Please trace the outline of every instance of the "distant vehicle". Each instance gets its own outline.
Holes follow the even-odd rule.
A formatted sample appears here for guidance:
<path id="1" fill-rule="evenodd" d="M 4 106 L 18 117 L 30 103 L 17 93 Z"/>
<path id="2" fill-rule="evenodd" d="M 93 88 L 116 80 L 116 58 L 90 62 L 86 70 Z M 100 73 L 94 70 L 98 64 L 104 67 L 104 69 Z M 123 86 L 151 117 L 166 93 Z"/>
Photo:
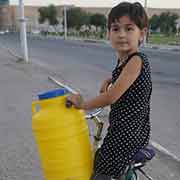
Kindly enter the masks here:
<path id="1" fill-rule="evenodd" d="M 32 30 L 32 34 L 40 34 L 40 31 L 38 30 Z"/>
<path id="2" fill-rule="evenodd" d="M 5 29 L 5 33 L 9 33 L 9 32 L 8 28 L 6 31 Z"/>
<path id="3" fill-rule="evenodd" d="M 4 35 L 5 33 L 5 31 L 0 31 L 0 35 Z"/>
<path id="4" fill-rule="evenodd" d="M 10 32 L 9 31 L 8 29 L 6 30 L 0 30 L 0 34 L 3 35 Z"/>

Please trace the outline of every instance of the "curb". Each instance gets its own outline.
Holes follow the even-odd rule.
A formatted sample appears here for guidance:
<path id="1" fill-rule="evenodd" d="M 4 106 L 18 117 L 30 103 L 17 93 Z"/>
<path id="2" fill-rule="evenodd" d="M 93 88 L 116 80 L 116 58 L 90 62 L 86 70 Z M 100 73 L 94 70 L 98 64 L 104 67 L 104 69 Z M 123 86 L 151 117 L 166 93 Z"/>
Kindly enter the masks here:
<path id="1" fill-rule="evenodd" d="M 161 47 L 157 45 L 152 45 L 146 46 L 146 45 L 143 47 L 152 49 L 157 50 L 159 49 L 164 50 L 170 50 L 176 52 L 180 52 L 180 46 L 170 47 Z M 178 47 L 179 47 L 179 48 L 178 49 Z"/>
<path id="2" fill-rule="evenodd" d="M 175 155 L 169 151 L 161 145 L 154 141 L 150 141 L 150 145 L 159 152 L 163 155 L 164 155 L 170 158 L 180 165 L 180 159 Z"/>

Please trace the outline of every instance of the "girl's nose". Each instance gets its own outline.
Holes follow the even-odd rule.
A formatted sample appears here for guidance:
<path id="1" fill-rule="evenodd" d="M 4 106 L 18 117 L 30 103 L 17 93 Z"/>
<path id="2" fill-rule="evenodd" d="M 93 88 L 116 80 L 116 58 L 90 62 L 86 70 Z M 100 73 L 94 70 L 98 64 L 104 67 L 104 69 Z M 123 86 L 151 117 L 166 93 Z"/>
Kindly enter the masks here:
<path id="1" fill-rule="evenodd" d="M 118 35 L 120 37 L 125 37 L 126 35 L 126 33 L 124 29 L 120 29 Z"/>

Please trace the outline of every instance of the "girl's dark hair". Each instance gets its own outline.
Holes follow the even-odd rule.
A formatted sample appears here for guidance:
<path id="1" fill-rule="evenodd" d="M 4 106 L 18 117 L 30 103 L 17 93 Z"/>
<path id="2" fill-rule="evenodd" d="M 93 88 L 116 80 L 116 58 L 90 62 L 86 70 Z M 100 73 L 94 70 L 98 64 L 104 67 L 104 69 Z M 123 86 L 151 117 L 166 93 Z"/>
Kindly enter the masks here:
<path id="1" fill-rule="evenodd" d="M 148 28 L 148 17 L 145 11 L 145 10 L 142 5 L 138 2 L 132 3 L 127 2 L 123 2 L 112 8 L 111 12 L 109 13 L 108 20 L 108 30 L 110 31 L 112 22 L 113 23 L 115 23 L 116 20 L 117 22 L 119 18 L 123 16 L 128 16 L 141 30 L 146 27 Z"/>

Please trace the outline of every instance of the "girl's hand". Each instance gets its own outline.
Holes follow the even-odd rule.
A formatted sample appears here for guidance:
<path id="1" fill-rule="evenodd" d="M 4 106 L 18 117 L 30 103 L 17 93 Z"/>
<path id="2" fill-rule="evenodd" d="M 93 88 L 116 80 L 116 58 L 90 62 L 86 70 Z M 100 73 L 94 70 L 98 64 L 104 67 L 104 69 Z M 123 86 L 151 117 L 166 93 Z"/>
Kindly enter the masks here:
<path id="1" fill-rule="evenodd" d="M 108 88 L 112 81 L 110 77 L 109 79 L 106 79 L 102 84 L 99 92 L 102 93 L 106 92 L 108 89 Z"/>
<path id="2" fill-rule="evenodd" d="M 67 98 L 67 101 L 69 101 L 73 104 L 75 108 L 80 109 L 84 108 L 83 107 L 84 100 L 83 99 L 81 95 L 79 94 L 71 94 L 73 95 L 69 95 Z"/>

